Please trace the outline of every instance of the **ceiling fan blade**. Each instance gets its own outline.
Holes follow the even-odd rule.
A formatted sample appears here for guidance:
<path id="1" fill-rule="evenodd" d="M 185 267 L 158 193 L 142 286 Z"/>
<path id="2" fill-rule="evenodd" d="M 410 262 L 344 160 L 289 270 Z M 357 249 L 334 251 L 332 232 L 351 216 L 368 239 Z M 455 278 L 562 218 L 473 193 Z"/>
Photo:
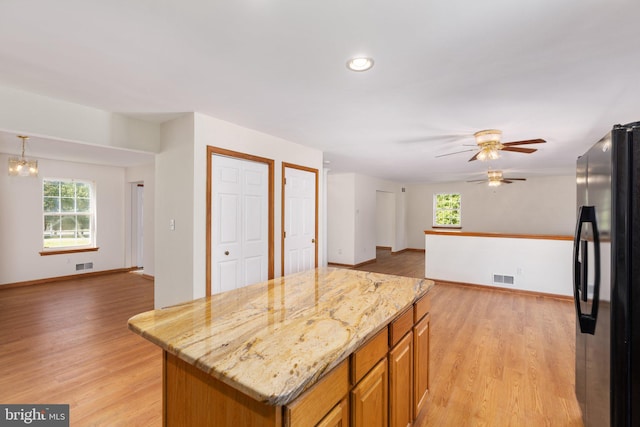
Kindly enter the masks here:
<path id="1" fill-rule="evenodd" d="M 513 182 L 507 179 L 503 179 L 501 180 L 500 181 L 500 182 L 508 184 L 512 183 Z"/>
<path id="2" fill-rule="evenodd" d="M 502 143 L 502 145 L 507 146 L 523 145 L 530 144 L 545 143 L 546 141 L 542 139 L 533 139 L 531 140 L 526 140 L 510 142 Z"/>
<path id="3" fill-rule="evenodd" d="M 444 154 L 439 155 L 435 156 L 436 158 L 448 156 L 452 155 L 466 152 L 475 151 L 475 149 L 466 149 L 468 150 L 464 150 L 450 153 Z"/>
<path id="4" fill-rule="evenodd" d="M 508 177 L 510 178 L 503 178 L 505 179 L 513 181 L 526 181 L 526 179 L 524 178 L 512 178 Z"/>
<path id="5" fill-rule="evenodd" d="M 469 162 L 474 161 L 475 161 L 480 153 L 481 152 L 477 152 L 469 161 Z"/>
<path id="6" fill-rule="evenodd" d="M 481 179 L 477 180 L 473 180 L 465 181 L 470 183 L 481 182 L 487 182 L 487 180 L 485 179 Z"/>
<path id="7" fill-rule="evenodd" d="M 398 141 L 400 143 L 409 143 L 407 144 L 416 143 L 439 142 L 453 142 L 461 139 L 466 138 L 472 137 L 472 135 L 466 134 L 443 134 L 439 135 L 427 135 L 420 137 L 402 140 Z"/>
<path id="8" fill-rule="evenodd" d="M 515 147 L 503 147 L 501 151 L 517 152 L 522 153 L 530 154 L 538 150 L 536 149 L 527 148 Z"/>

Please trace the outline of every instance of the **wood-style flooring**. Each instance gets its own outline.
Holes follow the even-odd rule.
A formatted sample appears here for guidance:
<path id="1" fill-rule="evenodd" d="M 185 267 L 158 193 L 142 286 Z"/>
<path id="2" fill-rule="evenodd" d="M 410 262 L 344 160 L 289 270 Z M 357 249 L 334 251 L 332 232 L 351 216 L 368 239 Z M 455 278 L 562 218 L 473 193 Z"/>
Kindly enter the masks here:
<path id="1" fill-rule="evenodd" d="M 161 349 L 127 330 L 127 320 L 133 315 L 153 308 L 153 282 L 133 273 L 120 273 L 90 278 L 0 290 L 0 404 L 70 404 L 70 426 L 160 426 L 162 417 Z"/>
<path id="2" fill-rule="evenodd" d="M 127 318 L 153 307 L 153 283 L 134 274 L 121 273 L 64 282 L 0 290 L 0 403 L 67 403 L 71 405 L 71 426 L 161 426 L 162 407 L 161 350 L 129 331 L 126 325 Z M 436 285 L 432 291 L 430 394 L 426 411 L 417 426 L 581 426 L 580 413 L 574 394 L 574 315 L 571 303 L 551 298 L 449 285 Z M 394 255 L 379 249 L 377 262 L 358 269 L 418 277 L 424 276 L 424 252 L 410 252 Z"/>
<path id="3" fill-rule="evenodd" d="M 582 426 L 581 413 L 574 393 L 575 357 L 575 316 L 572 301 L 510 292 L 447 284 L 437 284 L 431 291 L 432 303 L 430 333 L 430 391 L 426 411 L 417 423 L 420 427 L 443 426 Z M 389 250 L 377 249 L 377 262 L 361 266 L 356 269 L 424 278 L 424 253 L 411 251 L 393 255 Z"/>

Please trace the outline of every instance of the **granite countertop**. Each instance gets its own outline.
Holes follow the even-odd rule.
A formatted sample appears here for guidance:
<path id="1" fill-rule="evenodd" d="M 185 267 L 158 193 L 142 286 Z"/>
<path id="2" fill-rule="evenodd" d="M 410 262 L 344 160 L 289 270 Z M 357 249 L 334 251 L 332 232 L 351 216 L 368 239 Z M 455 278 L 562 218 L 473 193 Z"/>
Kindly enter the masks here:
<path id="1" fill-rule="evenodd" d="M 129 329 L 216 378 L 259 401 L 274 405 L 283 405 L 289 403 L 360 346 L 433 286 L 433 282 L 428 280 L 333 268 L 319 268 L 200 299 L 187 303 L 136 315 L 129 320 Z"/>

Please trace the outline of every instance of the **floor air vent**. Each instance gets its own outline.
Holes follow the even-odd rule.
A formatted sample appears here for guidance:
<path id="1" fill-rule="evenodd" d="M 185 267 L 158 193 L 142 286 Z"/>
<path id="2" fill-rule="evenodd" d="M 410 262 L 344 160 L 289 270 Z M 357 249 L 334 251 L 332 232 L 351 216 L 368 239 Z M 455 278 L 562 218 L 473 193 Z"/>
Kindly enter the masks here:
<path id="1" fill-rule="evenodd" d="M 514 283 L 514 276 L 506 275 L 502 275 L 494 274 L 493 277 L 493 283 L 496 284 L 504 284 L 513 285 Z"/>

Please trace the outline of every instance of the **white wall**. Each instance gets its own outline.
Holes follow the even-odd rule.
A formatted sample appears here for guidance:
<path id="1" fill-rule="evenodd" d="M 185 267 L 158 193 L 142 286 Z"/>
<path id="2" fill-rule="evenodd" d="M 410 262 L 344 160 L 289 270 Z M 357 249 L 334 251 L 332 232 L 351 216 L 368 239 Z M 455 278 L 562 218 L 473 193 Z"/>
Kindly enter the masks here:
<path id="1" fill-rule="evenodd" d="M 327 178 L 327 251 L 328 262 L 349 265 L 355 265 L 355 255 L 354 251 L 355 245 L 355 178 L 354 174 L 338 174 L 328 173 Z"/>
<path id="2" fill-rule="evenodd" d="M 376 226 L 376 219 L 377 191 L 381 191 L 394 194 L 396 201 L 395 211 L 396 225 L 394 240 L 391 245 L 393 251 L 399 251 L 406 248 L 406 201 L 401 184 L 357 174 L 334 174 L 330 173 L 328 177 L 328 193 L 327 209 L 329 221 L 328 226 L 329 239 L 328 262 L 350 265 L 356 265 L 376 258 L 377 231 Z M 349 229 L 353 223 L 353 232 Z"/>
<path id="3" fill-rule="evenodd" d="M 432 228 L 433 218 L 433 195 L 437 193 L 459 192 L 462 197 L 462 227 L 463 231 L 535 234 L 549 234 L 570 235 L 574 232 L 576 209 L 576 185 L 574 176 L 554 176 L 548 177 L 527 178 L 527 181 L 504 185 L 494 188 L 490 187 L 485 183 L 480 184 L 460 182 L 429 184 L 415 184 L 407 185 L 408 209 L 408 247 L 424 249 L 424 230 Z"/>
<path id="4" fill-rule="evenodd" d="M 206 291 L 206 183 L 207 145 L 263 157 L 274 160 L 274 273 L 276 277 L 280 276 L 281 256 L 281 191 L 282 161 L 317 169 L 319 173 L 319 193 L 323 193 L 324 187 L 321 178 L 323 160 L 321 151 L 307 147 L 198 113 L 194 113 L 162 124 L 161 152 L 156 158 L 156 245 L 155 306 L 161 307 L 186 301 L 204 296 Z M 323 207 L 319 205 L 319 239 L 323 234 Z M 323 263 L 322 255 L 325 242 L 318 241 L 319 265 Z M 176 219 L 176 231 L 168 231 L 168 225 L 171 218 Z"/>
<path id="5" fill-rule="evenodd" d="M 124 214 L 125 192 L 125 172 L 123 168 L 39 159 L 39 177 L 11 177 L 6 173 L 0 173 L 0 193 L 1 197 L 0 226 L 0 284 L 4 284 L 77 274 L 74 264 L 94 262 L 93 271 L 111 270 L 125 267 L 125 221 Z M 42 178 L 70 178 L 94 181 L 96 188 L 96 213 L 97 229 L 96 238 L 99 251 L 56 255 L 41 256 L 43 215 L 42 204 Z M 8 156 L 0 153 L 0 164 L 7 166 Z"/>
<path id="6" fill-rule="evenodd" d="M 161 152 L 156 155 L 155 166 L 155 262 L 154 300 L 156 308 L 187 301 L 194 299 L 194 270 L 193 266 L 194 218 L 194 123 L 193 114 L 188 114 L 161 125 Z M 175 230 L 169 230 L 169 222 L 172 218 L 175 222 Z"/>
<path id="7" fill-rule="evenodd" d="M 388 247 L 391 248 L 395 244 L 396 222 L 396 202 L 394 193 L 381 191 L 376 191 L 376 246 Z"/>
<path id="8" fill-rule="evenodd" d="M 573 240 L 553 240 L 537 239 L 434 235 L 429 234 L 424 236 L 426 241 L 425 264 L 425 277 L 449 281 L 569 296 L 573 294 L 572 281 L 572 264 Z M 513 284 L 494 283 L 493 274 L 513 276 L 514 280 Z"/>

